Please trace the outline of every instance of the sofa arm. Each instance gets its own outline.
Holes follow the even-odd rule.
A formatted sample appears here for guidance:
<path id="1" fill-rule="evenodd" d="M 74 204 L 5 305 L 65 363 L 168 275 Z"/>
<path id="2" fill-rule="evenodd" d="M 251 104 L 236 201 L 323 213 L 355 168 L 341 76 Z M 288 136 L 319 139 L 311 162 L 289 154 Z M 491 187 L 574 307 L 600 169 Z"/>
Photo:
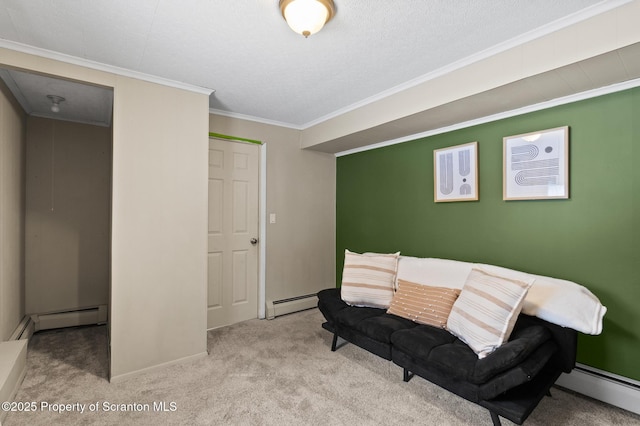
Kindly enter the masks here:
<path id="1" fill-rule="evenodd" d="M 340 288 L 330 288 L 328 289 L 324 289 L 317 293 L 318 301 L 318 307 L 331 327 L 333 328 L 335 321 L 335 315 L 340 311 L 349 306 L 341 299 Z"/>
<path id="2" fill-rule="evenodd" d="M 480 384 L 486 382 L 497 375 L 514 367 L 520 364 L 542 345 L 551 339 L 551 334 L 544 326 L 531 326 L 520 330 L 513 334 L 509 341 L 484 358 L 478 360 L 472 375 L 469 379 L 474 383 Z M 546 363 L 549 357 L 544 357 L 540 362 Z"/>

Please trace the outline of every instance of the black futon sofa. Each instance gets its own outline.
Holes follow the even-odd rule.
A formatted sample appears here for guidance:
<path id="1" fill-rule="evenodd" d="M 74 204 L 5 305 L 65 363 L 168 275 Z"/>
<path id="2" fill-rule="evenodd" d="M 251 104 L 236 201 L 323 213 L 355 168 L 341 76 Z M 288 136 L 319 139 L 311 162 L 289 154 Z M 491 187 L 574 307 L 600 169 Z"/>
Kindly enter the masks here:
<path id="1" fill-rule="evenodd" d="M 500 425 L 500 416 L 521 425 L 549 390 L 562 372 L 570 372 L 576 364 L 577 331 L 561 327 L 532 316 L 520 314 L 509 340 L 491 354 L 481 359 L 463 342 L 444 329 L 421 324 L 387 313 L 385 309 L 349 306 L 341 298 L 339 287 L 318 292 L 318 308 L 327 320 L 321 326 L 333 334 L 332 352 L 336 350 L 339 337 L 385 359 L 392 361 L 404 369 L 404 382 L 409 381 L 413 375 L 417 375 L 489 410 L 494 425 Z"/>

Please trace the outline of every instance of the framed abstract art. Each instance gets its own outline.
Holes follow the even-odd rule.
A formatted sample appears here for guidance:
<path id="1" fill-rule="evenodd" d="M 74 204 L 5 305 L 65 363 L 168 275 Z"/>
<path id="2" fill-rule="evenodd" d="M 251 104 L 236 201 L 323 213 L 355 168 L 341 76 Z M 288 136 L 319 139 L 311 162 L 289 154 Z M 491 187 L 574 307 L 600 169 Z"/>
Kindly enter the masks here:
<path id="1" fill-rule="evenodd" d="M 478 200 L 478 162 L 477 158 L 478 148 L 477 142 L 470 143 L 434 150 L 434 202 L 441 202 L 466 201 L 473 201 Z"/>
<path id="2" fill-rule="evenodd" d="M 568 162 L 569 154 L 569 126 L 556 128 L 518 135 L 505 137 L 503 141 L 503 200 L 560 199 L 569 199 L 569 166 Z"/>

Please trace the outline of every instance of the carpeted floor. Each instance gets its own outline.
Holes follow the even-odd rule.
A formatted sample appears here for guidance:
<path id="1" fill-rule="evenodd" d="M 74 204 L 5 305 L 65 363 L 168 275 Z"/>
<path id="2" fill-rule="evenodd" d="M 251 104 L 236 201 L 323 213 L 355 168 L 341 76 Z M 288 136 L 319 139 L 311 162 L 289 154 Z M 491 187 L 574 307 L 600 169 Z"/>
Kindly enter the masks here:
<path id="1" fill-rule="evenodd" d="M 353 345 L 346 344 L 334 353 L 330 351 L 331 335 L 320 327 L 322 315 L 314 309 L 267 321 L 254 320 L 208 332 L 209 357 L 141 375 L 119 383 L 108 383 L 106 326 L 99 326 L 42 332 L 33 336 L 29 346 L 27 375 L 15 399 L 19 403 L 34 403 L 35 412 L 9 412 L 5 424 L 9 426 L 24 425 L 344 425 L 492 425 L 487 411 L 417 377 L 407 383 L 403 382 L 400 368 Z M 525 423 L 529 425 L 640 425 L 640 416 L 558 389 L 552 389 L 553 396 L 545 398 Z M 63 408 L 76 411 L 56 413 Z M 513 424 L 503 418 L 503 425 Z"/>

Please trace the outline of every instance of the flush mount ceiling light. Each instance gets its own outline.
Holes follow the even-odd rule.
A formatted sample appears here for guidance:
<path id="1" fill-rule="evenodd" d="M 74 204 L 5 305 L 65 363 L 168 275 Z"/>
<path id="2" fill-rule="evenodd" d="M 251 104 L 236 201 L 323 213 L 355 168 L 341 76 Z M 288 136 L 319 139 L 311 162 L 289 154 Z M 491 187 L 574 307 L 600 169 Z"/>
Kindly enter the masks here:
<path id="1" fill-rule="evenodd" d="M 290 28 L 295 32 L 304 36 L 305 38 L 320 31 L 323 27 L 335 14 L 335 7 L 332 0 L 280 0 L 279 4 L 283 16 Z"/>
<path id="2" fill-rule="evenodd" d="M 65 98 L 55 95 L 47 95 L 47 99 L 48 98 L 52 101 L 51 111 L 57 114 L 60 110 L 59 103 L 65 101 Z"/>

